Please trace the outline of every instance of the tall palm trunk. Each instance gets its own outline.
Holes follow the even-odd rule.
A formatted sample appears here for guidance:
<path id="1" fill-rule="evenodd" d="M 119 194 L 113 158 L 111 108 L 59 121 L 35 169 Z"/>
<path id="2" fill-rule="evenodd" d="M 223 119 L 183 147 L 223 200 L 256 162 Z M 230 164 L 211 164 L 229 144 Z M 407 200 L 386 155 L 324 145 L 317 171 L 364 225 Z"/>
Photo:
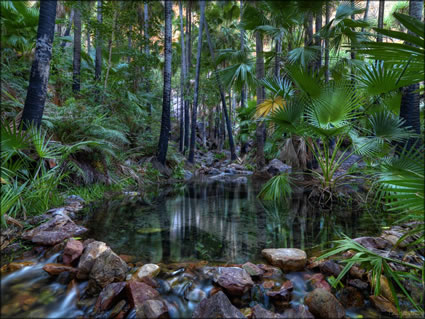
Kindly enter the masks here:
<path id="1" fill-rule="evenodd" d="M 101 78 L 102 60 L 102 39 L 99 27 L 96 30 L 96 45 L 95 66 L 95 82 L 99 82 Z M 102 22 L 102 0 L 98 0 L 97 3 L 97 21 L 100 25 Z"/>
<path id="2" fill-rule="evenodd" d="M 350 58 L 352 63 L 354 59 L 355 61 L 355 54 L 354 47 L 351 39 L 350 42 Z M 354 86 L 355 79 L 354 81 L 354 64 L 352 64 L 350 68 L 351 77 L 351 81 Z M 353 10 L 355 8 L 355 4 L 354 0 L 351 0 L 351 6 Z M 352 20 L 356 19 L 355 18 L 355 14 L 352 14 L 351 17 Z M 354 28 L 352 28 L 353 32 L 355 32 Z"/>
<path id="3" fill-rule="evenodd" d="M 383 28 L 384 13 L 385 5 L 385 0 L 379 0 L 378 17 L 378 28 Z M 381 34 L 378 34 L 377 37 L 377 42 L 382 42 L 382 38 L 383 39 Z"/>
<path id="4" fill-rule="evenodd" d="M 280 73 L 280 55 L 282 51 L 282 42 L 281 38 L 277 38 L 275 41 L 275 54 L 276 54 L 275 58 L 274 73 L 275 77 L 279 77 Z"/>
<path id="5" fill-rule="evenodd" d="M 317 37 L 315 41 L 315 45 L 319 47 L 319 51 L 318 58 L 315 65 L 315 69 L 317 73 L 319 72 L 322 65 L 322 41 L 321 37 Z M 320 8 L 320 12 L 317 13 L 315 22 L 316 24 L 316 33 L 317 33 L 321 30 L 322 26 L 322 11 Z"/>
<path id="6" fill-rule="evenodd" d="M 190 163 L 194 163 L 194 158 L 196 138 L 196 130 L 198 99 L 199 88 L 200 68 L 201 59 L 202 43 L 202 37 L 203 27 L 205 23 L 205 3 L 203 0 L 199 0 L 200 6 L 201 15 L 200 19 L 198 33 L 199 31 L 198 38 L 197 57 L 195 73 L 194 101 L 193 106 L 192 113 L 191 134 L 189 154 L 188 160 Z"/>
<path id="7" fill-rule="evenodd" d="M 330 51 L 329 44 L 329 39 L 327 38 L 325 38 L 325 79 L 326 83 L 329 82 L 329 49 Z M 326 1 L 325 23 L 327 26 L 330 21 L 330 6 L 329 1 Z"/>
<path id="8" fill-rule="evenodd" d="M 305 22 L 305 31 L 304 46 L 307 47 L 311 46 L 313 41 L 313 14 L 309 12 Z M 309 63 L 307 67 L 310 72 L 313 66 L 312 63 Z"/>
<path id="9" fill-rule="evenodd" d="M 235 160 L 237 157 L 235 152 L 235 148 L 232 131 L 232 127 L 231 123 L 227 109 L 223 86 L 216 66 L 214 71 L 216 80 L 219 90 L 225 119 L 226 123 L 229 141 L 230 150 L 231 154 L 231 160 Z M 213 61 L 215 61 L 215 56 L 214 49 L 210 35 L 207 23 L 205 19 L 205 30 L 207 38 L 210 54 Z"/>
<path id="10" fill-rule="evenodd" d="M 189 7 L 187 11 L 186 12 L 186 27 L 187 43 L 186 48 L 187 52 L 186 57 L 186 76 L 188 77 L 190 73 L 191 50 L 191 2 L 189 2 Z M 189 147 L 190 123 L 189 110 L 190 107 L 190 103 L 187 99 L 185 102 L 184 119 L 185 123 L 184 132 L 184 152 L 185 154 Z"/>
<path id="11" fill-rule="evenodd" d="M 420 121 L 420 108 L 419 87 L 419 83 L 402 88 L 403 93 L 401 101 L 400 112 L 400 118 L 404 119 L 405 121 L 404 125 L 411 128 L 416 134 L 421 134 Z M 422 19 L 422 11 L 424 4 L 424 0 L 409 0 L 409 15 L 421 21 Z M 420 138 L 413 137 L 409 138 L 406 144 L 407 148 L 409 149 L 415 145 L 419 146 Z M 402 145 L 399 145 L 399 151 Z"/>
<path id="12" fill-rule="evenodd" d="M 246 88 L 245 84 L 242 85 L 241 94 L 241 108 L 245 108 L 246 104 Z M 244 51 L 245 49 L 245 31 L 242 25 L 241 28 L 240 32 L 241 44 L 241 50 Z M 247 152 L 247 142 L 242 140 L 241 143 L 241 148 L 240 155 L 242 156 L 246 154 Z M 243 15 L 243 0 L 240 0 L 240 19 L 241 23 L 243 23 L 242 19 Z M 248 134 L 247 130 L 246 125 L 242 126 L 241 127 L 241 133 L 244 134 Z"/>
<path id="13" fill-rule="evenodd" d="M 257 122 L 256 135 L 256 150 L 257 148 L 256 159 L 257 169 L 260 170 L 265 166 L 264 145 L 264 136 L 265 126 L 264 121 Z M 256 76 L 257 80 L 263 79 L 265 74 L 264 66 L 263 51 L 263 36 L 258 30 L 255 35 L 256 35 Z M 257 105 L 261 104 L 265 98 L 265 94 L 264 87 L 258 84 L 256 92 L 257 94 Z"/>
<path id="14" fill-rule="evenodd" d="M 129 51 L 127 59 L 127 63 L 129 64 L 131 60 L 131 55 L 130 53 L 132 49 L 132 25 L 129 26 L 128 43 L 128 51 Z"/>
<path id="15" fill-rule="evenodd" d="M 41 126 L 42 117 L 47 93 L 47 89 L 50 67 L 50 63 L 52 52 L 52 46 L 54 35 L 57 1 L 40 1 L 40 9 L 38 27 L 35 54 L 31 69 L 28 89 L 21 121 L 24 128 L 27 128 L 29 124 L 33 123 L 37 126 Z"/>
<path id="16" fill-rule="evenodd" d="M 148 4 L 146 1 L 144 4 L 144 32 L 146 44 L 145 45 L 145 53 L 148 57 L 150 55 L 149 42 L 149 35 L 148 31 L 149 27 L 149 19 L 148 8 Z M 150 84 L 149 77 L 145 77 L 146 85 L 146 92 L 149 93 L 150 91 Z M 151 116 L 152 110 L 152 106 L 149 102 L 148 105 L 148 112 L 150 118 Z"/>
<path id="17" fill-rule="evenodd" d="M 74 25 L 74 37 L 73 60 L 73 83 L 72 87 L 73 93 L 78 93 L 80 90 L 80 80 L 81 58 L 81 13 L 79 8 L 75 8 Z M 78 2 L 81 4 L 81 1 Z"/>
<path id="18" fill-rule="evenodd" d="M 160 135 L 159 140 L 157 157 L 159 162 L 163 165 L 165 165 L 166 158 L 168 147 L 168 142 L 171 124 L 170 117 L 171 89 L 171 71 L 172 49 L 172 1 L 165 1 L 165 23 L 164 56 L 165 63 L 164 64 L 164 71 L 163 100 Z"/>
<path id="19" fill-rule="evenodd" d="M 184 33 L 183 20 L 183 16 L 182 3 L 183 2 L 179 1 L 180 26 L 181 34 L 181 76 L 180 82 L 181 88 L 181 97 L 180 104 L 181 102 L 180 133 L 180 140 L 179 149 L 182 153 L 184 149 L 184 131 L 185 133 L 184 124 L 184 113 L 183 115 L 184 110 L 185 100 L 186 100 L 184 90 L 184 84 L 186 81 L 186 69 L 185 42 Z"/>

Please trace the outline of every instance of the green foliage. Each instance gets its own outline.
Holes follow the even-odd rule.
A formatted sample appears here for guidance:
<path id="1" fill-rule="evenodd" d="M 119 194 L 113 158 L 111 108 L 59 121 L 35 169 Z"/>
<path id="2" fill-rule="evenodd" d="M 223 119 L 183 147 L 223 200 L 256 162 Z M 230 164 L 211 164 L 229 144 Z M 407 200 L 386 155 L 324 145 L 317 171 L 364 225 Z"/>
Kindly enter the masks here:
<path id="1" fill-rule="evenodd" d="M 272 178 L 263 186 L 258 196 L 260 198 L 267 201 L 280 202 L 288 197 L 291 193 L 290 179 L 287 173 L 283 173 Z"/>

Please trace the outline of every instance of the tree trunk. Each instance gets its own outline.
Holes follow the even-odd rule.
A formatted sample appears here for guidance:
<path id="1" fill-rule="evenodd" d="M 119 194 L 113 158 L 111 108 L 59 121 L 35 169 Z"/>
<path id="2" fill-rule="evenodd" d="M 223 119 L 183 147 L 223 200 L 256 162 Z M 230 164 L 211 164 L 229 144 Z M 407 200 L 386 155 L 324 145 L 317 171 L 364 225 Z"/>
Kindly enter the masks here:
<path id="1" fill-rule="evenodd" d="M 327 37 L 325 40 L 325 82 L 328 83 L 329 81 L 329 49 L 330 51 L 329 44 L 329 40 Z M 326 3 L 326 11 L 325 24 L 327 25 L 330 21 L 330 5 L 328 0 Z"/>
<path id="2" fill-rule="evenodd" d="M 247 86 L 243 85 L 241 91 L 241 108 L 245 108 L 246 104 L 246 87 Z M 245 31 L 243 27 L 241 27 L 240 35 L 241 41 L 241 51 L 245 50 Z M 241 141 L 241 148 L 240 155 L 242 156 L 246 154 L 247 152 L 247 142 Z M 243 8 L 243 0 L 240 0 L 240 20 L 242 24 L 242 20 L 243 14 L 242 16 Z M 247 130 L 246 125 L 242 126 L 241 127 L 241 134 L 248 134 Z"/>
<path id="3" fill-rule="evenodd" d="M 352 63 L 353 61 L 354 59 L 355 61 L 355 53 L 353 45 L 352 40 L 350 40 L 350 58 Z M 354 79 L 354 65 L 352 64 L 350 68 L 351 78 L 352 85 L 354 85 L 355 80 Z M 351 5 L 354 10 L 355 5 L 354 0 L 351 0 Z M 355 14 L 352 14 L 351 17 L 352 20 L 356 19 L 355 18 Z M 353 32 L 355 32 L 354 28 L 351 28 Z"/>
<path id="4" fill-rule="evenodd" d="M 95 67 L 95 81 L 98 82 L 101 80 L 102 58 L 102 40 L 99 28 L 97 28 L 96 33 L 96 46 Z M 102 0 L 98 0 L 97 3 L 97 21 L 100 25 L 102 22 Z"/>
<path id="5" fill-rule="evenodd" d="M 280 38 L 279 38 L 275 40 L 275 51 L 276 55 L 275 58 L 274 73 L 275 77 L 279 77 L 280 75 L 280 55 L 282 51 L 282 43 Z"/>
<path id="6" fill-rule="evenodd" d="M 319 72 L 322 65 L 322 41 L 321 37 L 317 37 L 315 41 L 315 45 L 319 47 L 319 55 L 315 65 L 316 72 L 318 73 Z M 321 30 L 322 26 L 322 10 L 319 10 L 321 11 L 317 13 L 316 18 L 316 34 Z"/>
<path id="7" fill-rule="evenodd" d="M 189 2 L 189 7 L 186 13 L 186 37 L 187 41 L 186 50 L 186 57 L 185 55 L 186 61 L 186 77 L 189 77 L 190 73 L 191 48 L 191 2 Z M 189 100 L 185 100 L 185 114 L 184 119 L 185 123 L 184 134 L 184 155 L 189 148 L 190 125 L 190 117 L 189 113 L 190 104 Z M 187 93 L 190 93 L 190 90 L 188 88 Z"/>
<path id="8" fill-rule="evenodd" d="M 107 88 L 107 83 L 111 66 L 112 52 L 112 45 L 114 38 L 114 36 L 116 25 L 118 15 L 118 11 L 117 9 L 114 13 L 113 21 L 112 32 L 111 37 L 108 44 L 108 52 L 109 50 L 108 57 L 108 64 L 106 73 L 105 77 L 104 86 L 104 95 L 102 96 L 105 96 L 106 86 Z"/>
<path id="9" fill-rule="evenodd" d="M 127 59 L 127 63 L 129 64 L 131 60 L 131 55 L 130 53 L 132 49 L 132 25 L 129 26 L 128 43 L 128 51 L 129 51 Z"/>
<path id="10" fill-rule="evenodd" d="M 68 25 L 63 36 L 66 37 L 70 35 L 71 31 L 72 24 L 74 20 L 74 13 L 75 15 L 74 9 L 71 9 Z M 63 40 L 61 44 L 61 47 L 62 49 L 66 47 L 67 41 L 65 40 Z"/>
<path id="11" fill-rule="evenodd" d="M 202 0 L 199 1 L 200 7 L 201 14 L 198 32 L 199 32 L 198 37 L 197 57 L 195 75 L 194 101 L 192 110 L 191 137 L 190 143 L 189 156 L 188 160 L 190 163 L 194 163 L 194 158 L 196 139 L 196 127 L 197 117 L 198 97 L 199 89 L 200 67 L 201 60 L 202 42 L 202 37 L 203 27 L 205 23 L 205 2 Z"/>
<path id="12" fill-rule="evenodd" d="M 168 143 L 171 124 L 170 117 L 171 88 L 171 72 L 172 50 L 172 1 L 165 1 L 165 5 L 164 9 L 165 13 L 165 23 L 164 56 L 164 74 L 163 97 L 163 101 L 161 123 L 161 127 L 158 148 L 157 158 L 159 162 L 163 165 L 165 165 L 167 152 L 168 148 Z"/>
<path id="13" fill-rule="evenodd" d="M 419 83 L 408 86 L 402 89 L 403 94 L 402 96 L 400 110 L 400 118 L 405 120 L 404 126 L 409 127 L 417 134 L 421 135 L 420 120 L 420 108 L 419 87 Z M 422 19 L 422 11 L 424 3 L 423 0 L 409 0 L 409 15 L 421 21 Z M 402 146 L 406 147 L 409 149 L 415 146 L 419 146 L 420 138 L 416 137 L 412 137 L 407 140 L 404 145 L 398 145 L 398 151 L 401 151 Z M 413 34 L 410 31 L 409 34 Z"/>
<path id="14" fill-rule="evenodd" d="M 378 28 L 383 28 L 384 13 L 385 5 L 385 0 L 379 0 L 378 18 Z M 382 42 L 383 39 L 381 34 L 378 34 L 377 37 L 377 42 Z"/>
<path id="15" fill-rule="evenodd" d="M 183 2 L 179 1 L 180 26 L 181 36 L 181 50 L 182 48 L 181 56 L 181 77 L 180 81 L 181 89 L 181 107 L 180 130 L 180 139 L 179 150 L 183 153 L 185 145 L 184 142 L 184 131 L 185 133 L 184 124 L 185 124 L 183 110 L 184 110 L 185 100 L 184 85 L 186 81 L 186 68 L 185 61 L 186 63 L 185 50 L 185 40 L 184 36 L 183 17 L 182 3 Z"/>
<path id="16" fill-rule="evenodd" d="M 23 127 L 26 128 L 32 123 L 39 127 L 41 124 L 44 107 L 47 94 L 47 89 L 50 67 L 50 63 L 52 52 L 52 46 L 54 35 L 55 21 L 57 1 L 40 1 L 40 9 L 38 27 L 35 54 L 31 69 L 28 89 L 21 121 L 23 123 Z"/>
<path id="17" fill-rule="evenodd" d="M 73 82 L 72 89 L 74 94 L 80 92 L 80 80 L 81 58 L 81 13 L 79 8 L 75 8 L 74 25 L 74 37 L 73 60 Z M 81 2 L 78 3 L 81 4 Z"/>
<path id="18" fill-rule="evenodd" d="M 256 147 L 257 151 L 256 158 L 257 169 L 260 170 L 265 166 L 264 145 L 264 130 L 265 126 L 264 121 L 258 121 L 256 131 Z M 256 38 L 256 77 L 258 81 L 264 78 L 264 72 L 263 45 L 263 36 L 258 30 L 255 34 Z M 256 90 L 257 94 L 257 105 L 261 104 L 265 97 L 264 86 L 258 85 Z"/>
<path id="19" fill-rule="evenodd" d="M 150 55 L 149 42 L 149 35 L 148 31 L 149 27 L 149 19 L 148 8 L 148 4 L 146 1 L 144 4 L 144 32 L 146 44 L 145 45 L 145 53 L 148 57 Z M 145 77 L 146 85 L 146 92 L 149 93 L 150 91 L 150 85 L 149 76 Z M 150 119 L 152 116 L 152 106 L 149 102 L 148 105 L 148 112 Z"/>
<path id="20" fill-rule="evenodd" d="M 220 77 L 216 66 L 214 72 L 216 79 L 216 80 L 219 90 L 222 103 L 223 110 L 226 123 L 229 141 L 230 150 L 231 154 L 231 160 L 235 160 L 237 157 L 235 152 L 235 148 L 232 131 L 232 127 L 230 119 L 227 110 L 225 98 L 224 91 Z M 208 28 L 208 25 L 205 19 L 205 30 L 207 38 L 210 54 L 213 61 L 215 61 L 215 54 L 214 49 Z"/>
<path id="21" fill-rule="evenodd" d="M 368 17 L 369 8 L 370 4 L 370 0 L 367 0 L 366 2 L 366 6 L 364 14 L 363 21 L 366 21 Z M 364 32 L 364 27 L 362 27 L 361 32 Z"/>

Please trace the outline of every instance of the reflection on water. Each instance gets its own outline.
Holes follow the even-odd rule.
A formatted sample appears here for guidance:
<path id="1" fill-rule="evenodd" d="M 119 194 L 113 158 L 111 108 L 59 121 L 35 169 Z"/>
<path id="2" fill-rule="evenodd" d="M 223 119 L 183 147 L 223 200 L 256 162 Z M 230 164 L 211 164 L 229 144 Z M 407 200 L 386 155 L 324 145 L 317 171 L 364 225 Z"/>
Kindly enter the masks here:
<path id="1" fill-rule="evenodd" d="M 202 260 L 237 263 L 260 260 L 261 249 L 268 247 L 290 247 L 321 250 L 329 246 L 329 241 L 337 238 L 339 231 L 353 237 L 370 234 L 375 235 L 385 221 L 381 216 L 347 208 L 335 209 L 330 212 L 321 210 L 308 201 L 307 194 L 295 193 L 284 207 L 266 206 L 256 198 L 260 186 L 253 183 L 243 184 L 222 183 L 214 181 L 197 181 L 183 187 L 181 194 L 165 198 L 157 205 L 153 207 L 140 206 L 135 202 L 124 202 L 120 200 L 111 200 L 92 208 L 88 218 L 89 237 L 104 241 L 117 253 L 135 256 L 146 262 Z"/>

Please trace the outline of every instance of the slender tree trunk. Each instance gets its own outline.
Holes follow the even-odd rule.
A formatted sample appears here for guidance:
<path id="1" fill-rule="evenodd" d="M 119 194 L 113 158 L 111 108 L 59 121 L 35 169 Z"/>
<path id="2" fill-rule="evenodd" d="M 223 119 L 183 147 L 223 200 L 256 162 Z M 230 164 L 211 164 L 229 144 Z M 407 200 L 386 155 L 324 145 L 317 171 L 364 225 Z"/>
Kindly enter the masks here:
<path id="1" fill-rule="evenodd" d="M 132 25 L 129 26 L 128 43 L 128 51 L 129 51 L 127 59 L 127 63 L 129 64 L 131 60 L 131 55 L 130 53 L 132 49 Z"/>
<path id="2" fill-rule="evenodd" d="M 246 87 L 244 83 L 241 90 L 241 108 L 245 108 L 246 106 Z M 245 49 L 245 31 L 243 27 L 241 26 L 240 36 L 241 40 L 241 50 L 244 51 Z M 244 142 L 242 138 L 241 143 L 241 148 L 240 155 L 242 156 L 246 154 L 247 152 L 247 142 Z M 243 10 L 243 0 L 240 0 L 240 20 L 242 24 L 243 14 L 242 16 Z M 242 136 L 243 134 L 247 135 L 248 134 L 247 130 L 246 125 L 242 125 L 244 126 L 241 126 L 241 132 Z"/>
<path id="3" fill-rule="evenodd" d="M 148 57 L 150 55 L 149 42 L 149 35 L 148 31 L 149 27 L 149 19 L 148 8 L 148 4 L 146 1 L 144 4 L 144 32 L 146 44 L 145 47 L 145 53 Z M 145 77 L 146 83 L 146 92 L 149 93 L 150 91 L 150 84 L 149 77 Z M 148 105 L 148 112 L 150 119 L 152 116 L 152 106 L 149 102 Z M 150 127 L 149 125 L 148 128 Z"/>
<path id="4" fill-rule="evenodd" d="M 385 5 L 385 0 L 379 0 L 378 18 L 378 28 L 383 28 L 384 13 Z M 381 34 L 378 34 L 377 37 L 377 42 L 382 42 L 383 39 Z"/>
<path id="5" fill-rule="evenodd" d="M 280 55 L 282 51 L 282 40 L 279 38 L 275 40 L 275 51 L 276 55 L 275 59 L 274 72 L 275 77 L 279 77 L 280 75 Z"/>
<path id="6" fill-rule="evenodd" d="M 74 37 L 73 60 L 73 82 L 72 89 L 74 94 L 80 92 L 80 80 L 81 58 L 81 16 L 80 9 L 76 7 L 75 11 L 74 22 Z M 81 1 L 78 2 L 81 4 Z"/>
<path id="7" fill-rule="evenodd" d="M 355 61 L 355 54 L 354 47 L 351 39 L 350 42 L 350 58 L 352 63 L 354 59 Z M 351 82 L 353 86 L 355 81 L 354 78 L 354 65 L 352 64 L 350 68 L 351 78 Z M 351 0 L 351 5 L 354 10 L 355 5 L 354 0 Z M 355 18 L 355 14 L 352 14 L 351 17 L 352 20 L 356 19 Z M 354 31 L 353 32 L 355 31 L 354 28 L 350 28 Z"/>
<path id="8" fill-rule="evenodd" d="M 72 24 L 74 20 L 74 13 L 75 15 L 74 9 L 71 9 L 68 25 L 63 36 L 67 37 L 68 36 L 70 35 L 71 31 Z M 61 44 L 61 47 L 62 49 L 66 47 L 67 41 L 65 40 L 63 40 Z"/>
<path id="9" fill-rule="evenodd" d="M 112 52 L 112 44 L 114 39 L 114 35 L 116 27 L 116 24 L 118 15 L 118 11 L 117 9 L 114 13 L 113 21 L 112 32 L 111 37 L 108 44 L 108 52 L 109 50 L 108 59 L 108 64 L 105 77 L 104 86 L 104 95 L 107 87 L 107 83 L 111 66 Z"/>
<path id="10" fill-rule="evenodd" d="M 256 150 L 257 148 L 256 159 L 257 169 L 260 170 L 265 166 L 264 145 L 264 130 L 265 126 L 264 121 L 258 121 L 256 131 Z M 263 36 L 258 30 L 255 35 L 256 35 L 256 76 L 257 80 L 261 80 L 264 76 L 265 71 L 264 70 L 263 47 Z M 258 84 L 257 89 L 257 105 L 261 104 L 265 97 L 264 87 Z"/>
<path id="11" fill-rule="evenodd" d="M 402 96 L 400 110 L 400 118 L 405 120 L 404 127 L 410 127 L 414 132 L 419 135 L 421 134 L 420 119 L 420 106 L 419 87 L 419 83 L 408 86 L 402 89 L 403 94 Z M 409 0 L 409 15 L 421 21 L 422 21 L 422 12 L 424 5 L 424 0 Z M 421 140 L 417 137 L 410 137 L 404 145 L 398 145 L 398 151 L 401 151 L 401 147 L 404 146 L 408 149 L 414 147 L 418 147 Z M 411 32 L 408 33 L 412 34 Z"/>
<path id="12" fill-rule="evenodd" d="M 199 1 L 201 14 L 198 32 L 199 32 L 198 37 L 197 58 L 195 74 L 194 102 L 192 112 L 192 120 L 191 127 L 192 125 L 189 155 L 188 161 L 191 163 L 194 163 L 195 148 L 196 140 L 196 127 L 197 117 L 198 97 L 199 89 L 200 67 L 201 60 L 202 42 L 202 37 L 203 27 L 205 23 L 205 2 L 202 0 Z"/>
<path id="13" fill-rule="evenodd" d="M 183 25 L 183 16 L 182 3 L 183 2 L 179 1 L 180 26 L 181 36 L 181 50 L 182 48 L 181 57 L 181 77 L 180 81 L 181 89 L 181 107 L 180 130 L 180 141 L 179 150 L 183 153 L 185 145 L 184 142 L 184 137 L 185 129 L 184 124 L 185 124 L 183 111 L 186 100 L 185 98 L 184 85 L 186 81 L 186 68 L 185 61 L 186 63 L 185 48 L 184 28 Z"/>
<path id="14" fill-rule="evenodd" d="M 304 45 L 306 48 L 312 45 L 313 43 L 313 14 L 311 13 L 309 13 L 305 22 L 305 32 Z M 314 65 L 311 63 L 309 63 L 307 67 L 309 71 L 311 71 Z"/>
<path id="15" fill-rule="evenodd" d="M 102 39 L 99 28 L 97 28 L 96 33 L 96 46 L 95 67 L 95 81 L 98 82 L 101 80 L 102 58 Z M 98 0 L 97 3 L 97 21 L 100 25 L 102 22 L 102 0 Z"/>
<path id="16" fill-rule="evenodd" d="M 319 72 L 322 65 L 322 41 L 321 37 L 317 37 L 315 41 L 315 45 L 319 47 L 319 54 L 318 58 L 316 62 L 315 68 L 317 73 Z M 321 30 L 322 26 L 322 10 L 319 10 L 321 11 L 317 13 L 316 18 L 316 34 Z"/>
<path id="17" fill-rule="evenodd" d="M 365 13 L 364 11 L 363 21 L 366 21 L 368 17 L 369 8 L 370 4 L 370 0 L 367 0 L 366 2 Z M 361 32 L 364 32 L 364 27 L 362 27 Z"/>
<path id="18" fill-rule="evenodd" d="M 328 83 L 329 81 L 329 49 L 330 51 L 329 44 L 329 40 L 327 37 L 325 40 L 325 82 Z M 326 1 L 325 23 L 326 25 L 329 24 L 330 20 L 330 6 L 329 1 Z"/>
<path id="19" fill-rule="evenodd" d="M 227 110 L 225 98 L 224 91 L 220 77 L 216 66 L 214 72 L 215 75 L 219 90 L 222 103 L 223 111 L 226 123 L 229 141 L 230 150 L 231 154 L 231 160 L 235 160 L 237 157 L 235 152 L 235 148 L 232 131 L 232 127 L 230 119 Z M 207 23 L 205 19 L 205 30 L 207 38 L 210 54 L 213 61 L 215 61 L 215 56 L 214 49 L 210 35 Z"/>
<path id="20" fill-rule="evenodd" d="M 161 123 L 161 127 L 159 140 L 157 157 L 159 162 L 163 165 L 165 165 L 167 152 L 168 148 L 168 143 L 171 124 L 170 117 L 171 89 L 171 72 L 172 50 L 172 1 L 165 1 L 165 19 L 164 60 L 165 60 L 164 67 L 163 101 Z"/>
<path id="21" fill-rule="evenodd" d="M 186 40 L 187 38 L 186 53 L 186 78 L 190 77 L 190 71 L 191 49 L 191 2 L 189 2 L 189 7 L 186 13 Z M 184 155 L 189 148 L 190 125 L 190 104 L 189 100 L 185 100 L 185 115 L 184 119 L 185 123 L 184 134 Z M 187 93 L 190 93 L 190 90 L 188 88 Z"/>
<path id="22" fill-rule="evenodd" d="M 47 93 L 47 89 L 50 67 L 50 63 L 52 52 L 52 46 L 54 35 L 57 1 L 40 1 L 40 9 L 38 27 L 35 54 L 31 69 L 28 89 L 21 121 L 23 123 L 23 127 L 26 128 L 32 123 L 37 126 L 41 126 L 42 117 Z"/>
<path id="23" fill-rule="evenodd" d="M 87 53 L 89 57 L 90 55 L 91 46 L 90 35 L 90 31 L 87 23 L 86 28 L 87 44 Z"/>

